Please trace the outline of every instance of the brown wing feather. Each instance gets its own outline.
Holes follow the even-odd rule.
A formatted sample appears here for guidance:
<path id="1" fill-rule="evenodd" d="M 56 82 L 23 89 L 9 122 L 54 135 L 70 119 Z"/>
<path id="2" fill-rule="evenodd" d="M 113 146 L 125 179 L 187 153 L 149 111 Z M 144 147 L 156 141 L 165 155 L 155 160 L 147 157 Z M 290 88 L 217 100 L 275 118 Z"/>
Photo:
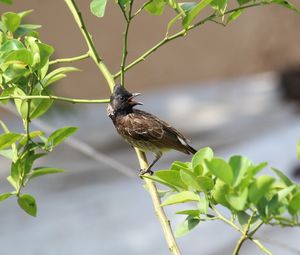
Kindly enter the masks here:
<path id="1" fill-rule="evenodd" d="M 155 116 L 146 112 L 139 110 L 135 109 L 133 113 L 128 114 L 118 120 L 119 124 L 118 126 L 124 128 L 119 128 L 118 131 L 120 134 L 126 137 L 130 137 L 137 140 L 146 141 L 150 142 L 157 147 L 163 149 L 172 149 L 180 151 L 187 154 L 193 153 L 197 152 L 192 147 L 188 145 L 187 139 L 177 130 Z"/>

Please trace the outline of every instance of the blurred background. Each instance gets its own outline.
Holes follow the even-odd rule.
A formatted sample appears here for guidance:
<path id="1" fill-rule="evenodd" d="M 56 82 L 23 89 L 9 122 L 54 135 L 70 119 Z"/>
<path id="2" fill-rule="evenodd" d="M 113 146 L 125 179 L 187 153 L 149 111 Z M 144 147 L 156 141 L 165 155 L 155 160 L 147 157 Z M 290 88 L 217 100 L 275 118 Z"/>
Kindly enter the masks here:
<path id="1" fill-rule="evenodd" d="M 221 156 L 228 157 L 233 154 L 242 154 L 257 162 L 268 161 L 270 165 L 279 168 L 296 181 L 300 181 L 300 166 L 296 156 L 296 148 L 300 133 L 299 99 L 300 95 L 300 15 L 279 6 L 266 6 L 245 11 L 241 17 L 226 28 L 210 23 L 191 32 L 187 37 L 176 40 L 158 50 L 126 75 L 126 84 L 129 90 L 144 93 L 139 99 L 145 103 L 142 109 L 153 113 L 174 125 L 191 139 L 194 147 L 210 146 Z M 137 176 L 139 166 L 133 150 L 118 136 L 106 114 L 106 105 L 73 105 L 56 103 L 54 108 L 42 119 L 33 123 L 32 129 L 41 129 L 49 133 L 56 128 L 66 125 L 80 126 L 80 131 L 39 163 L 39 164 L 67 169 L 65 173 L 38 179 L 32 182 L 25 191 L 35 196 L 38 204 L 38 218 L 32 218 L 19 209 L 14 197 L 0 204 L 0 225 L 2 232 L 0 240 L 0 254 L 46 255 L 55 254 L 69 255 L 124 254 L 132 255 L 143 254 L 168 254 L 161 228 L 155 216 L 149 196 L 143 187 L 143 183 Z M 56 50 L 53 58 L 71 57 L 85 53 L 86 45 L 64 1 L 16 0 L 13 6 L 0 5 L 1 12 L 35 10 L 27 19 L 28 23 L 41 24 L 40 34 L 43 41 L 54 46 Z M 90 14 L 88 1 L 77 1 L 98 49 L 108 67 L 115 72 L 119 70 L 124 25 L 121 13 L 113 1 L 108 3 L 105 18 L 99 19 Z M 221 223 L 211 222 L 201 224 L 187 236 L 177 240 L 184 254 L 231 254 L 238 237 L 233 230 Z M 91 59 L 69 65 L 79 67 L 83 72 L 73 73 L 55 86 L 56 95 L 83 98 L 105 98 L 110 95 L 104 80 Z M 163 38 L 172 13 L 167 11 L 163 16 L 155 17 L 143 12 L 133 23 L 129 39 L 129 63 Z M 295 228 L 281 229 L 265 227 L 257 233 L 265 245 L 277 255 L 300 254 L 299 243 L 300 230 Z M 22 124 L 11 107 L 0 108 L 1 118 L 14 131 L 21 131 Z M 177 152 L 170 152 L 156 165 L 156 169 L 165 169 L 176 159 L 186 161 L 191 159 Z M 5 179 L 9 171 L 9 162 L 0 157 L 0 192 L 8 191 L 10 187 Z M 263 254 L 249 242 L 242 250 L 241 254 Z M 183 217 L 174 215 L 174 208 L 170 207 L 167 211 L 173 226 L 182 221 Z M 143 2 L 136 1 L 136 7 Z"/>

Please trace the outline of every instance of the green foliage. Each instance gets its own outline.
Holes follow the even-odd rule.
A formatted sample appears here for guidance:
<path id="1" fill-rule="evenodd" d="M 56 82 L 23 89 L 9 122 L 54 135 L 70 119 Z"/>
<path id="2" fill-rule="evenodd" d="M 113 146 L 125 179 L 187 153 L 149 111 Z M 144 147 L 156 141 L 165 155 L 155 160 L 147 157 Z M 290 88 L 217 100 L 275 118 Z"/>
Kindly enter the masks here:
<path id="1" fill-rule="evenodd" d="M 23 210 L 32 216 L 36 216 L 36 203 L 33 197 L 29 195 L 22 195 L 21 192 L 28 182 L 35 178 L 45 175 L 63 172 L 63 170 L 49 167 L 34 167 L 39 159 L 47 154 L 68 137 L 78 130 L 76 127 L 66 127 L 58 129 L 47 137 L 45 137 L 43 132 L 38 130 L 30 133 L 29 125 L 30 121 L 43 115 L 48 111 L 55 100 L 49 99 L 40 99 L 40 98 L 24 100 L 27 96 L 51 96 L 52 93 L 49 85 L 65 77 L 67 72 L 77 71 L 78 69 L 71 67 L 61 67 L 48 72 L 49 60 L 54 51 L 53 47 L 43 42 L 38 37 L 38 33 L 34 30 L 41 26 L 30 24 L 22 24 L 22 19 L 31 13 L 32 9 L 19 13 L 7 12 L 2 15 L 0 25 L 1 32 L 0 49 L 0 87 L 2 91 L 1 96 L 6 96 L 19 97 L 14 99 L 15 105 L 23 121 L 25 133 L 17 133 L 11 132 L 5 124 L 0 120 L 1 126 L 4 132 L 0 136 L 0 155 L 12 161 L 11 164 L 10 174 L 7 179 L 14 191 L 0 195 L 0 202 L 13 195 L 18 196 L 18 203 Z M 1 101 L 1 103 L 7 103 L 7 101 Z"/>
<path id="2" fill-rule="evenodd" d="M 98 17 L 103 17 L 105 13 L 106 3 L 107 5 L 107 0 L 92 0 L 90 4 L 90 9 L 93 15 L 97 16 Z"/>
<path id="3" fill-rule="evenodd" d="M 34 198 L 31 195 L 27 194 L 23 194 L 18 197 L 18 203 L 21 208 L 27 213 L 32 216 L 36 217 L 37 209 L 36 202 Z"/>
<path id="4" fill-rule="evenodd" d="M 176 228 L 176 235 L 181 236 L 186 234 L 198 224 L 201 220 L 223 219 L 216 211 L 216 206 L 222 206 L 228 209 L 232 214 L 232 219 L 236 219 L 239 221 L 233 220 L 231 224 L 235 224 L 239 223 L 241 228 L 248 224 L 248 228 L 254 228 L 257 222 L 271 224 L 295 226 L 299 224 L 300 206 L 300 186 L 295 183 L 279 170 L 272 168 L 278 178 L 266 175 L 259 174 L 267 165 L 266 163 L 255 164 L 247 158 L 243 156 L 237 155 L 231 157 L 227 160 L 221 158 L 215 157 L 211 148 L 206 147 L 201 149 L 195 154 L 190 162 L 186 162 L 175 161 L 168 170 L 162 170 L 155 172 L 153 176 L 147 177 L 168 187 L 170 191 L 164 194 L 165 198 L 161 206 L 173 205 L 188 202 L 190 208 L 183 211 L 178 211 L 177 214 L 186 214 L 187 218 Z M 252 222 L 248 222 L 251 215 Z"/>

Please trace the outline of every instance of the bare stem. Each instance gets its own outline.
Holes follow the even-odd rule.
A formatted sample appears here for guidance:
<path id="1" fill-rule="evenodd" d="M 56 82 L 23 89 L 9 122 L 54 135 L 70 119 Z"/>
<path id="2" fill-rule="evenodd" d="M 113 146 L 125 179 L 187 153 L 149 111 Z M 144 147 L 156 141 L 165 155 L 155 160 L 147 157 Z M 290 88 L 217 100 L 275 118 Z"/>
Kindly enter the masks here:
<path id="1" fill-rule="evenodd" d="M 50 96 L 6 96 L 0 97 L 0 101 L 2 101 L 12 99 L 18 99 L 26 101 L 28 100 L 37 99 L 44 99 L 62 101 L 72 103 L 85 103 L 92 104 L 109 103 L 110 100 L 108 99 L 77 99 L 73 98 L 61 97 L 49 95 Z"/>
<path id="2" fill-rule="evenodd" d="M 245 240 L 249 239 L 250 240 L 255 244 L 263 251 L 267 254 L 269 255 L 273 255 L 272 254 L 260 241 L 255 239 L 252 237 L 257 230 L 262 226 L 263 222 L 262 222 L 256 226 L 252 232 L 250 234 L 248 233 L 250 229 L 251 220 L 249 219 L 248 223 L 248 227 L 246 227 L 245 231 L 243 230 L 232 221 L 229 220 L 225 217 L 213 206 L 212 205 L 212 210 L 216 213 L 217 217 L 222 221 L 231 226 L 235 229 L 242 234 L 242 236 L 238 242 L 234 251 L 233 255 L 237 255 L 241 247 Z"/>
<path id="3" fill-rule="evenodd" d="M 89 52 L 86 53 L 78 56 L 68 58 L 56 59 L 49 62 L 49 65 L 60 63 L 68 63 L 77 61 L 89 58 L 90 56 Z"/>
<path id="4" fill-rule="evenodd" d="M 155 45 L 139 57 L 124 68 L 125 72 L 146 59 L 149 55 L 153 53 L 159 48 L 167 43 L 172 41 L 177 38 L 185 36 L 187 32 L 209 21 L 211 21 L 215 22 L 215 18 L 219 18 L 223 17 L 228 14 L 232 13 L 236 11 L 254 7 L 262 5 L 266 5 L 271 3 L 264 2 L 260 2 L 258 3 L 257 3 L 241 6 L 225 12 L 224 14 L 219 14 L 215 13 L 203 19 L 186 29 L 184 29 L 176 33 L 171 36 L 167 36 L 162 40 Z M 112 77 L 117 78 L 121 75 L 121 70 Z"/>
<path id="5" fill-rule="evenodd" d="M 85 24 L 80 11 L 75 1 L 76 0 L 65 0 L 65 2 L 70 10 L 82 34 L 87 44 L 89 51 L 88 50 L 89 55 L 94 61 L 95 63 L 102 73 L 104 77 L 108 83 L 110 89 L 112 92 L 115 84 L 114 79 L 113 77 L 104 63 L 101 58 L 96 49 L 93 41 L 91 36 L 88 31 Z"/>
<path id="6" fill-rule="evenodd" d="M 151 180 L 147 178 L 144 178 L 145 183 L 148 191 L 151 197 L 155 211 L 156 214 L 162 226 L 168 247 L 172 255 L 180 255 L 181 253 L 177 244 L 168 219 L 162 207 L 161 206 L 161 202 L 155 183 Z M 139 161 L 140 167 L 145 170 L 148 166 L 147 160 L 145 154 L 136 148 L 135 149 Z"/>
<path id="7" fill-rule="evenodd" d="M 126 61 L 128 53 L 128 36 L 129 28 L 131 23 L 132 17 L 132 9 L 134 0 L 131 0 L 130 3 L 128 14 L 127 16 L 126 12 L 120 4 L 120 7 L 123 13 L 124 17 L 126 21 L 126 25 L 125 30 L 123 34 L 123 48 L 122 53 L 121 70 L 121 83 L 124 87 L 125 82 L 125 78 L 124 73 L 125 75 L 125 69 Z"/>

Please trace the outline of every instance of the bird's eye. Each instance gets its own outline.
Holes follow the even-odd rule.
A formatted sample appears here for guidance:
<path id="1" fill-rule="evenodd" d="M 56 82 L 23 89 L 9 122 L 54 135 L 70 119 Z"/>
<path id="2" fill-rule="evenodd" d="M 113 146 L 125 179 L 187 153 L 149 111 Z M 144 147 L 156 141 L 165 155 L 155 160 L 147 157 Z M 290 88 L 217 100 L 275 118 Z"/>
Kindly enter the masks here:
<path id="1" fill-rule="evenodd" d="M 120 99 L 122 101 L 126 100 L 125 99 L 125 97 L 121 96 Z"/>

